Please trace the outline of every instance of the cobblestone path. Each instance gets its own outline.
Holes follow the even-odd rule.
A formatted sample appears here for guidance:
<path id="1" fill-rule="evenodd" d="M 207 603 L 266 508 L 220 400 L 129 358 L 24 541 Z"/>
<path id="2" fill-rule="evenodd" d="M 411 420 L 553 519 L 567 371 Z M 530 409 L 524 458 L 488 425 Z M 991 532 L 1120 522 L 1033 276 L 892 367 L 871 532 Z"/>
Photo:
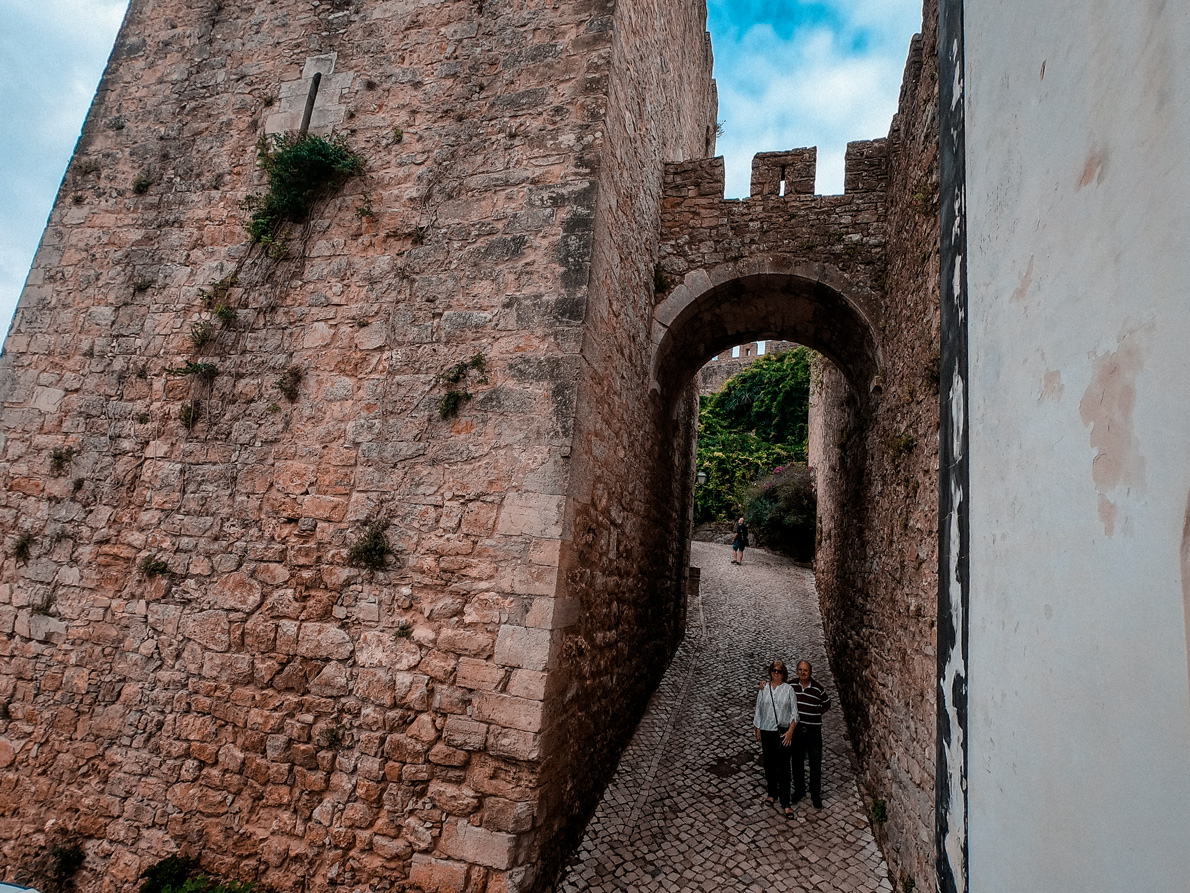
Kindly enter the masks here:
<path id="1" fill-rule="evenodd" d="M 812 573 L 780 557 L 748 549 L 744 566 L 731 565 L 729 546 L 695 542 L 691 563 L 702 568 L 700 597 L 689 605 L 686 637 L 649 706 L 579 846 L 557 886 L 557 893 L 631 891 L 758 891 L 892 892 L 884 861 L 876 845 L 856 787 L 844 725 L 824 650 L 823 635 Z M 798 659 L 810 659 L 816 676 L 837 702 L 824 720 L 823 810 L 813 809 L 807 799 L 796 805 L 794 821 L 762 803 L 765 793 L 759 743 L 754 741 L 751 723 L 756 693 L 768 660 L 781 656 L 792 669 Z"/>

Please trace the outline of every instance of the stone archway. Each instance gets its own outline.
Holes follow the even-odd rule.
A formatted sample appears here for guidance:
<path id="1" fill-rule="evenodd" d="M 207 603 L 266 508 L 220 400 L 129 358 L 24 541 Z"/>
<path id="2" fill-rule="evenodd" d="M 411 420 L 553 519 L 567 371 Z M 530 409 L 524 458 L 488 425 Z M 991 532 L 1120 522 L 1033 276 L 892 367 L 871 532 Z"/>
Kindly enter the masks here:
<path id="1" fill-rule="evenodd" d="M 770 256 L 694 270 L 655 308 L 652 326 L 651 389 L 671 401 L 709 357 L 731 346 L 751 340 L 780 338 L 804 344 L 824 355 L 841 370 L 853 388 L 860 394 L 868 393 L 880 373 L 882 362 L 877 335 L 880 313 L 877 297 L 870 289 L 852 284 L 836 267 L 824 264 L 804 264 L 787 258 Z"/>

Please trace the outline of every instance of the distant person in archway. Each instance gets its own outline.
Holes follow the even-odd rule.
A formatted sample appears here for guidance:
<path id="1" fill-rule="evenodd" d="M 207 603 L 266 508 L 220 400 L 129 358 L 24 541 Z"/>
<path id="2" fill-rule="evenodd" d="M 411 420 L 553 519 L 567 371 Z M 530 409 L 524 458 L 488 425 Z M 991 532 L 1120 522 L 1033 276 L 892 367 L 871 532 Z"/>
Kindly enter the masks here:
<path id="1" fill-rule="evenodd" d="M 797 678 L 790 687 L 795 692 L 799 721 L 793 732 L 792 747 L 793 803 L 797 803 L 806 794 L 805 763 L 808 756 L 809 762 L 809 792 L 814 808 L 822 808 L 821 792 L 822 736 L 822 714 L 831 708 L 831 700 L 824 688 L 813 679 L 811 663 L 804 660 L 797 664 Z"/>
<path id="2" fill-rule="evenodd" d="M 766 804 L 773 805 L 779 800 L 786 819 L 795 816 L 790 806 L 790 751 L 792 736 L 798 722 L 797 699 L 792 687 L 787 683 L 787 668 L 781 660 L 775 660 L 768 666 L 769 680 L 758 693 L 754 715 L 755 738 L 761 742 L 767 789 Z"/>
<path id="3" fill-rule="evenodd" d="M 733 542 L 733 553 L 732 562 L 738 565 L 742 565 L 742 560 L 745 548 L 749 545 L 748 534 L 748 527 L 743 517 L 740 517 L 737 523 L 735 533 L 735 538 Z"/>

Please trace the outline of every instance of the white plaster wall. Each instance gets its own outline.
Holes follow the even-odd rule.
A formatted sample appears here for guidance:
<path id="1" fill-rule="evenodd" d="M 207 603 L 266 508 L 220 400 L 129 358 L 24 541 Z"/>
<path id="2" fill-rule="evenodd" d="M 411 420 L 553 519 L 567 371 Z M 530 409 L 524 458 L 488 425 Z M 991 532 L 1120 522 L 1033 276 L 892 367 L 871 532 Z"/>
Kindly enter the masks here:
<path id="1" fill-rule="evenodd" d="M 975 893 L 1119 892 L 1182 893 L 1190 889 L 1190 678 L 1185 537 L 1190 481 L 1190 5 L 1152 0 L 1035 3 L 1030 0 L 969 0 L 965 5 L 971 498 L 969 714 L 970 889 Z"/>

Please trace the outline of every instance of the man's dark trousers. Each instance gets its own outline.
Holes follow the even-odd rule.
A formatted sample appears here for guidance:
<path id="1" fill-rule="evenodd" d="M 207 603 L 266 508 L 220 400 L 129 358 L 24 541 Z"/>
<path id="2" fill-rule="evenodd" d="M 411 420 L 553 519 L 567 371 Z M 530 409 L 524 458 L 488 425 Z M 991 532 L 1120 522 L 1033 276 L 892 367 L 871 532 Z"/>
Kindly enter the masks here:
<path id="1" fill-rule="evenodd" d="M 821 726 L 812 726 L 799 722 L 795 728 L 792 743 L 792 766 L 793 796 L 795 801 L 805 795 L 805 762 L 808 755 L 810 766 L 809 791 L 813 804 L 818 805 L 821 801 L 821 768 L 823 748 Z"/>

